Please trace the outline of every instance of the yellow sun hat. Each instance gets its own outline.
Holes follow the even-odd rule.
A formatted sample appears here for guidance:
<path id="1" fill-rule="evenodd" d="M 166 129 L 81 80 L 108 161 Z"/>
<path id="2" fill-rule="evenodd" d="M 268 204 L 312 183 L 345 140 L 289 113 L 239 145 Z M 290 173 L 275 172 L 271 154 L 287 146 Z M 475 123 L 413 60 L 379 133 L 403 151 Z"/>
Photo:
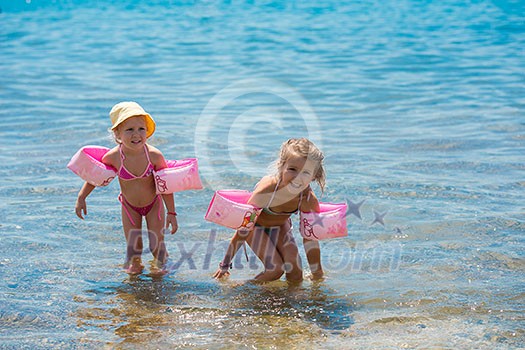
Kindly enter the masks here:
<path id="1" fill-rule="evenodd" d="M 155 123 L 153 119 L 150 114 L 145 111 L 138 103 L 131 101 L 127 101 L 125 102 L 121 102 L 117 104 L 111 109 L 110 113 L 110 117 L 112 125 L 111 130 L 115 130 L 119 125 L 127 119 L 136 116 L 144 116 L 146 122 L 147 132 L 146 137 L 150 137 L 154 133 L 155 129 Z"/>

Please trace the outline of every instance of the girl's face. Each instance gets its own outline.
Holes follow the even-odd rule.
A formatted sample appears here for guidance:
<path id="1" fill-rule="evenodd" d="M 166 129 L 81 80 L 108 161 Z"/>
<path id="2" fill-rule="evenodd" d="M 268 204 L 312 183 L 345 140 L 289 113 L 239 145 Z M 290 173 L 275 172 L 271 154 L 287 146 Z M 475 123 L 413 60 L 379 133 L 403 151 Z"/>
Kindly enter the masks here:
<path id="1" fill-rule="evenodd" d="M 284 164 L 281 180 L 284 188 L 285 186 L 289 192 L 294 194 L 298 194 L 306 188 L 311 183 L 314 178 L 317 165 L 316 162 L 301 156 L 291 156 Z"/>
<path id="2" fill-rule="evenodd" d="M 123 145 L 129 148 L 143 147 L 147 140 L 146 135 L 147 131 L 146 123 L 143 116 L 135 116 L 127 119 L 118 126 L 116 130 L 116 135 Z"/>

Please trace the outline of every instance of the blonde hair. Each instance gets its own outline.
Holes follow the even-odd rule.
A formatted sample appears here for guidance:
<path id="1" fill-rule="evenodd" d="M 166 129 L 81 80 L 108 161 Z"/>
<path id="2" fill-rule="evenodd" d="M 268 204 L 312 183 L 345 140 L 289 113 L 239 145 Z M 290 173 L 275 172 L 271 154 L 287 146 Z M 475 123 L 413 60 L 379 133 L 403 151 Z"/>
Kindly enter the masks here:
<path id="1" fill-rule="evenodd" d="M 321 189 L 321 192 L 324 192 L 326 181 L 326 177 L 323 163 L 324 155 L 315 144 L 306 138 L 293 138 L 284 142 L 281 146 L 279 154 L 279 158 L 275 161 L 276 175 L 280 181 L 285 164 L 291 156 L 299 156 L 311 161 L 317 162 L 316 170 L 313 178 L 318 184 Z"/>

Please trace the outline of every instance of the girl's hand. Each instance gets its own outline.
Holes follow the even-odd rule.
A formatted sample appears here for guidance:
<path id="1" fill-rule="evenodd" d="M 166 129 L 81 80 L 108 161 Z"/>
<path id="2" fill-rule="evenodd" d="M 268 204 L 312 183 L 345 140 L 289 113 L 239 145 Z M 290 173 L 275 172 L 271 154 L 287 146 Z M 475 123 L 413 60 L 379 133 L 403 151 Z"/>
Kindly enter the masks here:
<path id="1" fill-rule="evenodd" d="M 217 279 L 219 279 L 223 277 L 231 275 L 229 274 L 231 273 L 227 270 L 228 269 L 224 270 L 220 268 L 214 273 L 213 277 Z"/>
<path id="2" fill-rule="evenodd" d="M 176 215 L 170 214 L 168 214 L 166 218 L 166 224 L 165 228 L 167 229 L 171 224 L 171 234 L 174 234 L 178 229 L 178 224 Z"/>
<path id="3" fill-rule="evenodd" d="M 84 218 L 82 214 L 87 215 L 87 207 L 86 203 L 85 198 L 78 197 L 75 206 L 75 210 L 76 214 L 80 219 L 84 220 Z"/>
<path id="4" fill-rule="evenodd" d="M 85 182 L 80 191 L 77 197 L 77 200 L 75 206 L 75 212 L 77 216 L 81 219 L 85 219 L 84 218 L 82 214 L 87 215 L 87 210 L 86 199 L 89 195 L 95 188 L 95 186 L 87 182 Z"/>

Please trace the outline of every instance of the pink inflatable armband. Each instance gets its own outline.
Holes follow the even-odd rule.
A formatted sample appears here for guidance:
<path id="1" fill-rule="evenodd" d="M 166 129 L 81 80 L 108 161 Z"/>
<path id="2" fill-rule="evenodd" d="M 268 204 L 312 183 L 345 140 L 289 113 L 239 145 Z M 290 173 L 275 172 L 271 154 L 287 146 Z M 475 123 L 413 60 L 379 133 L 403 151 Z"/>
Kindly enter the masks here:
<path id="1" fill-rule="evenodd" d="M 251 196 L 251 192 L 240 190 L 221 190 L 216 191 L 210 203 L 204 219 L 229 228 L 236 229 L 244 228 L 251 229 L 254 227 L 255 222 L 261 211 L 261 209 L 255 207 L 247 202 Z"/>
<path id="2" fill-rule="evenodd" d="M 109 148 L 98 146 L 85 146 L 80 149 L 72 158 L 68 164 L 67 167 L 84 180 L 95 186 L 106 186 L 115 178 L 117 174 L 115 169 L 102 163 L 102 158 L 109 150 Z"/>
<path id="3" fill-rule="evenodd" d="M 199 176 L 197 159 L 193 158 L 187 158 L 189 159 L 175 160 L 166 160 L 168 167 L 155 172 L 154 171 L 154 176 L 156 187 L 156 194 L 167 194 L 185 190 L 202 189 L 203 187 Z"/>
<path id="4" fill-rule="evenodd" d="M 347 204 L 345 203 L 336 204 L 328 203 L 320 203 L 320 213 L 310 212 L 300 212 L 300 222 L 299 231 L 304 238 L 312 240 L 320 240 L 347 236 L 348 232 L 346 218 Z"/>

